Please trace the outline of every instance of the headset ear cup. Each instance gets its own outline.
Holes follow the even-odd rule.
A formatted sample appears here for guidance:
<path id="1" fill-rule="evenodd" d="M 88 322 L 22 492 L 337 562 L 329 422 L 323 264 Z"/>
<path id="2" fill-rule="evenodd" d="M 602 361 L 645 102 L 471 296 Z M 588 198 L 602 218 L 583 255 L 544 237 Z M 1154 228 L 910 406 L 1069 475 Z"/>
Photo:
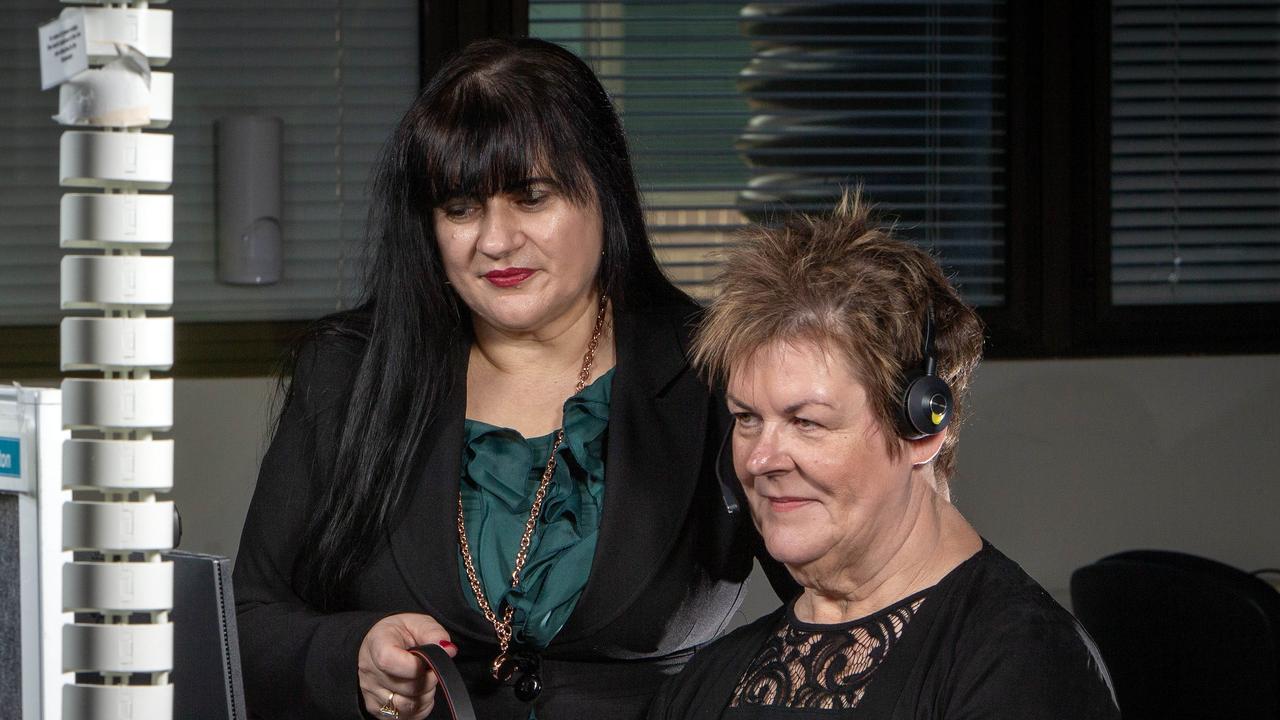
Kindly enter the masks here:
<path id="1" fill-rule="evenodd" d="M 739 512 L 745 497 L 733 466 L 732 453 L 732 437 L 737 421 L 731 420 L 728 430 L 721 444 L 716 459 L 715 472 L 726 511 L 731 515 Z"/>
<path id="2" fill-rule="evenodd" d="M 915 378 L 908 384 L 903 397 L 902 412 L 904 424 L 904 437 L 911 441 L 939 433 L 950 423 L 954 402 L 951 391 L 947 383 L 939 377 L 931 375 L 923 375 Z"/>

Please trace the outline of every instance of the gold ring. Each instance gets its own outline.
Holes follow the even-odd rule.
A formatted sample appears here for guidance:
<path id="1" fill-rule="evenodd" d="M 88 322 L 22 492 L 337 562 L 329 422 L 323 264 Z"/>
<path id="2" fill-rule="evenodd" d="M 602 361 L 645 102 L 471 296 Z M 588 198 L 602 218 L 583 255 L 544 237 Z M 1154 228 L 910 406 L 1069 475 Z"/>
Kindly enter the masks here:
<path id="1" fill-rule="evenodd" d="M 399 710 L 394 705 L 395 692 L 391 692 L 386 702 L 379 709 L 379 713 L 381 716 L 393 718 L 399 718 L 400 714 Z"/>

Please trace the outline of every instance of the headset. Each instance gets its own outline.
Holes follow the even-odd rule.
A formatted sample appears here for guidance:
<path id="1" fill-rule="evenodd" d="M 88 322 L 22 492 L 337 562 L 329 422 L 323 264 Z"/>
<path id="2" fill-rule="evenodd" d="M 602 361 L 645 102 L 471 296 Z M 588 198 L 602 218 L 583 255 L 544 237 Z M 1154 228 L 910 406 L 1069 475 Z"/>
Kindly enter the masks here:
<path id="1" fill-rule="evenodd" d="M 730 472 L 730 479 L 726 480 L 723 472 L 726 462 L 726 449 L 730 448 L 730 443 L 737 420 L 731 420 L 729 428 L 722 442 L 715 461 L 715 472 L 726 511 L 731 515 L 738 513 L 741 508 L 740 496 L 743 492 L 736 476 L 736 472 Z M 728 464 L 732 469 L 732 460 L 728 459 Z"/>
<path id="2" fill-rule="evenodd" d="M 900 433 L 906 440 L 917 440 L 939 433 L 951 423 L 954 401 L 952 392 L 946 381 L 937 375 L 934 339 L 934 314 L 931 302 L 926 313 L 923 335 L 921 367 L 905 379 L 900 405 Z"/>
<path id="3" fill-rule="evenodd" d="M 927 310 L 923 331 L 921 366 L 905 378 L 899 404 L 899 433 L 906 440 L 917 440 L 938 434 L 951 423 L 954 405 L 953 394 L 947 382 L 937 374 L 936 349 L 934 339 L 934 310 L 931 302 Z M 741 506 L 740 498 L 741 490 L 735 476 L 731 478 L 732 482 L 726 481 L 723 471 L 726 464 L 725 452 L 729 448 L 734 428 L 732 422 L 716 457 L 716 474 L 726 511 L 731 514 L 739 513 Z"/>

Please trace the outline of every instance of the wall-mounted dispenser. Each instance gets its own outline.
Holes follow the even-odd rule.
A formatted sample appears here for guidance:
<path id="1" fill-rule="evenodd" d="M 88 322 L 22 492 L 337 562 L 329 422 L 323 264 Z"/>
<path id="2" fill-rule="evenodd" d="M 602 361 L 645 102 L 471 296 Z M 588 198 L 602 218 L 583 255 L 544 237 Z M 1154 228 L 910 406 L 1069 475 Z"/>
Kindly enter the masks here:
<path id="1" fill-rule="evenodd" d="M 218 281 L 229 284 L 256 285 L 273 284 L 281 279 L 283 271 L 282 232 L 282 120 L 274 117 L 242 115 L 219 118 L 215 125 L 216 144 L 217 268 Z"/>

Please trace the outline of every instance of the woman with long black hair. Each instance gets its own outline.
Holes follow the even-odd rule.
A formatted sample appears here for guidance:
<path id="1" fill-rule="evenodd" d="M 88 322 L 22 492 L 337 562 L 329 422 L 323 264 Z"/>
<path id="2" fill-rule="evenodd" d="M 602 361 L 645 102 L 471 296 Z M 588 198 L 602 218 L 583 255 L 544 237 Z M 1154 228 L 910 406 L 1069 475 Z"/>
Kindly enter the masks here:
<path id="1" fill-rule="evenodd" d="M 736 608 L 759 541 L 749 524 L 726 513 L 713 469 L 728 423 L 720 403 L 689 369 L 684 348 L 697 307 L 662 275 L 650 247 L 620 123 L 603 88 L 585 64 L 563 48 L 533 39 L 474 43 L 440 70 L 409 110 L 389 141 L 376 176 L 369 229 L 371 254 L 364 299 L 358 309 L 324 318 L 299 348 L 275 436 L 264 460 L 234 568 L 238 618 L 249 708 L 264 718 L 426 717 L 435 701 L 435 681 L 405 649 L 434 641 L 455 654 L 481 718 L 640 717 L 663 678 L 681 668 L 693 648 L 717 636 Z"/>

